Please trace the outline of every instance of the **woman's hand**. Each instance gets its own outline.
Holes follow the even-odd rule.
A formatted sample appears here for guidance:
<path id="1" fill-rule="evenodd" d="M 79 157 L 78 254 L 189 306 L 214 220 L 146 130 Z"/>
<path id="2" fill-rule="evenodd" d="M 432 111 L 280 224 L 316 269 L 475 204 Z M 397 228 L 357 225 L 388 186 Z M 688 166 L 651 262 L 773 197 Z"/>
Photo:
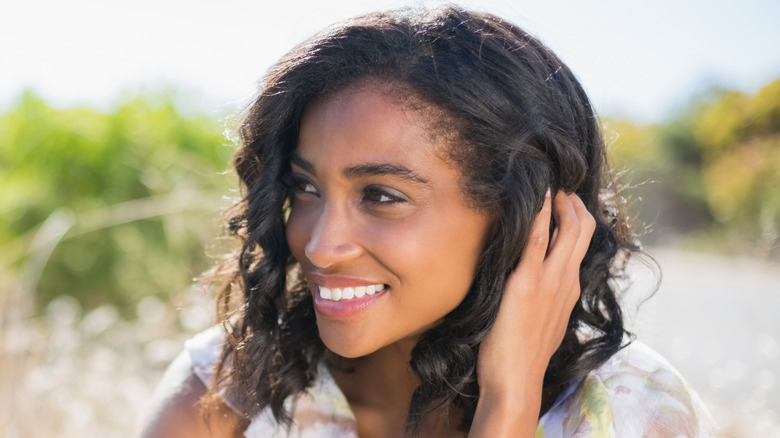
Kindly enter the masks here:
<path id="1" fill-rule="evenodd" d="M 489 334 L 481 344 L 478 358 L 477 371 L 480 396 L 472 427 L 469 436 L 502 437 L 534 437 L 541 405 L 543 377 L 550 359 L 559 346 L 565 334 L 570 314 L 580 295 L 579 269 L 590 242 L 596 222 L 576 194 L 558 193 L 552 201 L 548 192 L 542 210 L 535 219 L 527 245 L 518 265 L 510 275 L 504 290 L 498 316 Z M 551 213 L 557 225 L 550 238 L 550 221 Z"/>

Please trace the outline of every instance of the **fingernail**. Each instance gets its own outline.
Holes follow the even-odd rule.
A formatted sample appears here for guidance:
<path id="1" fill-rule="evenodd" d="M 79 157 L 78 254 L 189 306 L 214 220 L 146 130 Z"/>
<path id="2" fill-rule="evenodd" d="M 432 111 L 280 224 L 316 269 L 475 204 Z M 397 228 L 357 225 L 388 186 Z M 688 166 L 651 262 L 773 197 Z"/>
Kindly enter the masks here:
<path id="1" fill-rule="evenodd" d="M 545 197 L 548 198 L 552 197 L 551 196 L 551 190 L 549 187 L 546 192 L 546 193 Z"/>

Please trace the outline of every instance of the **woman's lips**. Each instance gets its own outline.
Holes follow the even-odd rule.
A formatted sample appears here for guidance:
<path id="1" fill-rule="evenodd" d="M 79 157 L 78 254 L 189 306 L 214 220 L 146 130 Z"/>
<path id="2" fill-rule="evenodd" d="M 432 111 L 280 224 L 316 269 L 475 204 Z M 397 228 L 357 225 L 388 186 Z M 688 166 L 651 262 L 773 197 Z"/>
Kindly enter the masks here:
<path id="1" fill-rule="evenodd" d="M 312 292 L 315 310 L 318 315 L 330 319 L 346 319 L 356 315 L 364 311 L 379 300 L 387 293 L 388 289 L 384 284 L 376 284 L 368 285 L 337 287 L 326 288 L 315 283 L 312 288 Z"/>

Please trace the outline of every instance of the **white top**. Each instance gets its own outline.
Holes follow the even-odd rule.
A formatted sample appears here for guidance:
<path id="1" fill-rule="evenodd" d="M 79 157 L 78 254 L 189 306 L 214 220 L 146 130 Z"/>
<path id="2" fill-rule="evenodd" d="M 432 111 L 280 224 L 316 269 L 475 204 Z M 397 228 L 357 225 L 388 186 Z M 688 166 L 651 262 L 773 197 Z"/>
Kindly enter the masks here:
<path id="1" fill-rule="evenodd" d="M 564 390 L 549 411 L 540 418 L 535 438 L 601 438 L 610 437 L 631 438 L 654 437 L 713 437 L 716 426 L 699 397 L 678 372 L 660 355 L 642 343 L 634 342 L 617 353 L 604 364 Z M 357 425 L 347 401 L 325 366 L 320 364 L 315 384 L 305 392 L 286 400 L 294 421 L 290 431 L 276 422 L 268 407 L 252 419 L 245 433 L 245 438 L 357 438 Z M 198 334 L 186 343 L 185 348 L 190 354 L 194 371 L 207 387 L 211 387 L 214 368 L 219 359 L 226 336 L 222 326 L 216 326 Z M 221 390 L 225 402 L 230 405 L 230 397 Z"/>

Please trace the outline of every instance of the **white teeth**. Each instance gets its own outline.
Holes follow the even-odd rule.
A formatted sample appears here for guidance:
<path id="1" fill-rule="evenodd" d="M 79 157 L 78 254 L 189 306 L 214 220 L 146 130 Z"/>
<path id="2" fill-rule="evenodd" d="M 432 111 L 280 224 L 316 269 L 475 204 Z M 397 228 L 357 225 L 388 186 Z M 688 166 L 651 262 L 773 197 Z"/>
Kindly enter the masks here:
<path id="1" fill-rule="evenodd" d="M 321 298 L 334 301 L 347 300 L 355 298 L 360 298 L 366 295 L 372 295 L 385 289 L 384 284 L 375 284 L 375 285 L 351 287 L 339 288 L 328 288 L 320 286 L 319 289 Z"/>
<path id="2" fill-rule="evenodd" d="M 366 288 L 366 294 L 369 295 L 373 295 L 374 293 L 382 291 L 384 288 L 384 284 L 378 284 L 374 285 L 368 286 Z"/>

